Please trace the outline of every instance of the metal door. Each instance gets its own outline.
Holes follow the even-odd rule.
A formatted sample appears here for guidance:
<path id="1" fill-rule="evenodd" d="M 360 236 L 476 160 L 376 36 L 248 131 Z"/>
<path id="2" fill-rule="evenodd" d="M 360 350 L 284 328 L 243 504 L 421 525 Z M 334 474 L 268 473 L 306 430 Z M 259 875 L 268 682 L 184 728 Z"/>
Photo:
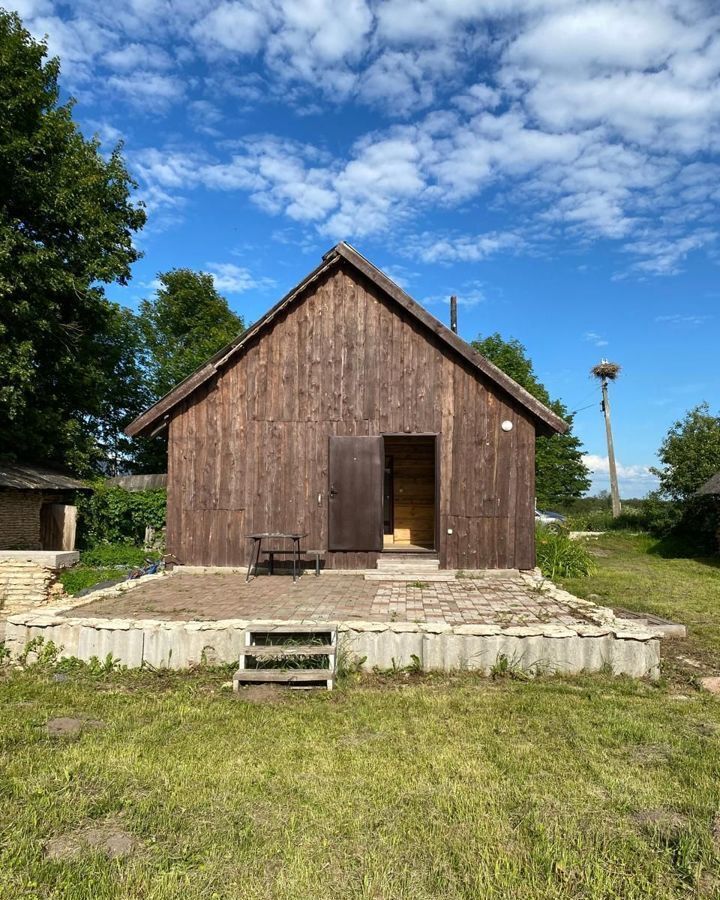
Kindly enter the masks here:
<path id="1" fill-rule="evenodd" d="M 329 551 L 381 551 L 383 546 L 383 494 L 384 454 L 383 438 L 379 436 L 363 436 L 333 437 L 329 438 Z"/>

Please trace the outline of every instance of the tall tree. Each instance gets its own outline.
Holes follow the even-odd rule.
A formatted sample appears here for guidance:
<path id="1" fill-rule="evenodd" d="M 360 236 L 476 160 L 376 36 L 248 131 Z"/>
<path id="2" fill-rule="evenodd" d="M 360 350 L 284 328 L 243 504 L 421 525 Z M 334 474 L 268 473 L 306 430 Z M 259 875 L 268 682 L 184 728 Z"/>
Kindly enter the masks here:
<path id="1" fill-rule="evenodd" d="M 720 469 L 720 412 L 713 416 L 707 403 L 703 403 L 688 411 L 683 419 L 676 421 L 669 430 L 658 452 L 662 467 L 650 470 L 659 477 L 661 492 L 672 499 L 684 502 L 692 500 L 698 488 Z"/>
<path id="2" fill-rule="evenodd" d="M 582 460 L 582 446 L 578 437 L 572 433 L 572 417 L 560 400 L 552 400 L 545 386 L 538 380 L 525 347 L 516 339 L 505 340 L 498 332 L 484 338 L 480 336 L 471 343 L 473 347 L 524 388 L 533 396 L 571 424 L 566 434 L 549 437 L 539 436 L 536 440 L 536 492 L 538 505 L 543 506 L 565 503 L 581 496 L 590 486 L 588 472 Z"/>
<path id="3" fill-rule="evenodd" d="M 216 289 L 211 275 L 181 267 L 159 275 L 159 286 L 154 296 L 140 304 L 139 319 L 143 340 L 149 392 L 153 401 L 163 396 L 244 330 L 244 320 L 230 309 L 227 301 Z M 135 457 L 137 471 L 163 472 L 166 465 L 166 436 L 156 438 L 138 439 Z"/>
<path id="4" fill-rule="evenodd" d="M 113 282 L 127 283 L 131 264 L 139 257 L 131 237 L 145 222 L 145 212 L 131 201 L 134 184 L 125 167 L 119 145 L 107 159 L 101 154 L 98 141 L 85 139 L 72 119 L 72 102 L 59 104 L 59 60 L 47 58 L 46 43 L 33 39 L 16 15 L 0 10 L 0 446 L 2 452 L 26 461 L 66 464 L 81 474 L 102 465 L 104 452 L 96 433 L 97 422 L 107 412 L 109 376 L 118 354 L 108 352 L 108 341 L 128 337 L 119 326 L 117 306 L 106 299 L 101 285 Z"/>
<path id="5" fill-rule="evenodd" d="M 159 286 L 153 298 L 141 302 L 140 319 L 147 355 L 147 365 L 152 393 L 156 399 L 164 395 L 226 344 L 243 332 L 245 326 L 242 318 L 231 311 L 225 298 L 218 293 L 211 275 L 184 268 L 180 268 L 158 275 Z"/>

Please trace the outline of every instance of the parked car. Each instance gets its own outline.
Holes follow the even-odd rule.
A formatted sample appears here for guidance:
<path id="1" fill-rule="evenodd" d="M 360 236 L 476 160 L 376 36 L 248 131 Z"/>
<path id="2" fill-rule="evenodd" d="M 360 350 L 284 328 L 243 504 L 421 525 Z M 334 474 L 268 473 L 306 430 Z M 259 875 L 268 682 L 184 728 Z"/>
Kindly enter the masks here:
<path id="1" fill-rule="evenodd" d="M 535 522 L 543 527 L 554 528 L 559 528 L 565 523 L 566 517 L 558 513 L 550 511 L 543 511 L 536 509 L 535 512 Z"/>

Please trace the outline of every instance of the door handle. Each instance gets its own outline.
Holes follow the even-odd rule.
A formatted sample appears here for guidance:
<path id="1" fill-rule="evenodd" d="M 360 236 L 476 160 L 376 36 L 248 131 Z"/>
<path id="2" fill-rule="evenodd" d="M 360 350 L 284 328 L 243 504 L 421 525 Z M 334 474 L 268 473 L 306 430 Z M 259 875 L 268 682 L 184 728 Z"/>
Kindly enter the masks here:
<path id="1" fill-rule="evenodd" d="M 331 484 L 329 492 L 329 496 L 331 499 L 338 495 L 338 491 L 333 487 L 335 486 Z"/>

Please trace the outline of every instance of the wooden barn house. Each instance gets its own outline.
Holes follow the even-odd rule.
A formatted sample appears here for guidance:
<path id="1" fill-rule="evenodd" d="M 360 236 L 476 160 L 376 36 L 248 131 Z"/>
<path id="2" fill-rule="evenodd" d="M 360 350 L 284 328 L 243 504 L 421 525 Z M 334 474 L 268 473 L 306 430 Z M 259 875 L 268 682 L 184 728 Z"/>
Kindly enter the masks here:
<path id="1" fill-rule="evenodd" d="M 326 568 L 374 569 L 380 554 L 396 551 L 437 554 L 441 569 L 532 568 L 535 564 L 534 535 L 535 436 L 564 431 L 567 424 L 431 315 L 347 243 L 341 243 L 324 255 L 321 264 L 262 318 L 137 419 L 126 430 L 131 437 L 169 431 L 167 547 L 181 563 L 196 565 L 247 565 L 250 553 L 249 532 L 305 532 L 304 547 L 323 549 Z"/>

